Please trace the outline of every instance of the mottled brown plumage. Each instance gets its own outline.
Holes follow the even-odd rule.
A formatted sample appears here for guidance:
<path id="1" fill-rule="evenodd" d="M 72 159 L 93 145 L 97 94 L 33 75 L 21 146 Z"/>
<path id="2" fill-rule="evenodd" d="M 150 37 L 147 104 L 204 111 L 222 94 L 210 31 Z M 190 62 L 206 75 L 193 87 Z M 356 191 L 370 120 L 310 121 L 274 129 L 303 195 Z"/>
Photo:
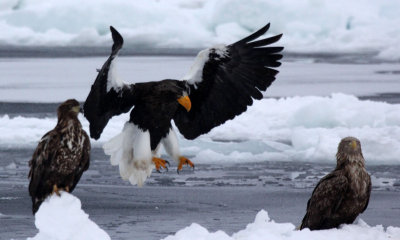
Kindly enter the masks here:
<path id="1" fill-rule="evenodd" d="M 308 202 L 307 207 L 307 211 L 302 221 L 300 229 L 307 228 L 314 230 L 335 228 L 342 224 L 351 224 L 360 213 L 364 212 L 368 205 L 371 189 L 371 179 L 365 168 L 365 162 L 362 154 L 360 141 L 356 138 L 352 137 L 347 137 L 342 139 L 338 147 L 338 151 L 336 155 L 337 159 L 337 165 L 334 171 L 330 173 L 320 180 L 313 192 L 311 197 Z"/>
<path id="2" fill-rule="evenodd" d="M 79 104 L 76 100 L 70 99 L 60 105 L 57 110 L 58 122 L 55 128 L 44 135 L 41 139 L 29 163 L 30 169 L 29 175 L 30 181 L 29 188 L 29 192 L 32 199 L 32 210 L 35 214 L 40 205 L 48 195 L 52 194 L 54 187 L 67 191 L 72 192 L 78 182 L 84 171 L 88 169 L 89 165 L 89 159 L 91 146 L 89 137 L 83 129 L 80 122 L 77 117 L 80 109 Z"/>

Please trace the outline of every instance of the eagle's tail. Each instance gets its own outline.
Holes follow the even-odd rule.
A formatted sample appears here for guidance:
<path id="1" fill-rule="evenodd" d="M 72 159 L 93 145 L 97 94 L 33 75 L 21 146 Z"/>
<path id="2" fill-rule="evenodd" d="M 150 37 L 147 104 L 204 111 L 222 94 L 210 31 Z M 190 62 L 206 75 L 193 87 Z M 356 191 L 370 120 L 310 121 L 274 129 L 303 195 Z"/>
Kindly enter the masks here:
<path id="1" fill-rule="evenodd" d="M 129 180 L 132 185 L 142 186 L 145 180 L 150 176 L 154 166 L 152 162 L 152 157 L 150 145 L 150 137 L 148 131 L 143 131 L 133 124 L 128 122 L 127 122 L 124 127 L 122 132 L 103 145 L 103 147 L 105 154 L 110 155 L 110 160 L 112 165 L 119 165 L 120 175 L 125 180 Z"/>
<path id="2" fill-rule="evenodd" d="M 40 199 L 34 198 L 36 199 L 32 199 L 32 212 L 34 216 L 35 214 L 38 210 L 42 203 L 43 203 L 44 199 Z"/>

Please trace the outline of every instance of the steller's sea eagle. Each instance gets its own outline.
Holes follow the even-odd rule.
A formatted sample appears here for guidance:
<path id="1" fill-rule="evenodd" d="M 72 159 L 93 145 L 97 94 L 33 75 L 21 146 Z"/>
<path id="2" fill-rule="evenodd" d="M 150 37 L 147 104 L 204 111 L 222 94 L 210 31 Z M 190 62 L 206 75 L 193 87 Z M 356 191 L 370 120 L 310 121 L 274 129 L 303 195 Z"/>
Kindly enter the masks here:
<path id="1" fill-rule="evenodd" d="M 301 223 L 300 229 L 308 228 L 311 230 L 318 230 L 323 229 L 336 228 L 341 224 L 351 224 L 360 213 L 364 212 L 368 205 L 371 191 L 371 179 L 365 168 L 365 162 L 362 154 L 360 141 L 356 138 L 352 137 L 346 137 L 339 142 L 338 151 L 336 155 L 337 159 L 337 165 L 334 171 L 333 171 L 321 179 L 315 188 L 307 204 L 307 211 Z"/>
<path id="2" fill-rule="evenodd" d="M 89 165 L 90 149 L 91 149 L 90 140 L 87 134 L 82 128 L 81 124 L 77 117 L 80 110 L 79 102 L 74 99 L 70 99 L 61 104 L 57 109 L 58 121 L 56 127 L 52 130 L 46 133 L 41 139 L 29 163 L 30 169 L 29 176 L 30 180 L 29 187 L 29 193 L 32 199 L 32 210 L 34 215 L 46 197 L 55 192 L 58 196 L 60 190 L 72 192 L 80 179 L 84 171 L 88 169 Z"/>
<path id="3" fill-rule="evenodd" d="M 111 25 L 110 29 L 114 41 L 111 54 L 99 72 L 84 105 L 84 114 L 90 124 L 90 134 L 92 138 L 98 139 L 110 118 L 116 115 L 127 112 L 134 106 L 130 114 L 130 120 L 125 125 L 122 132 L 104 145 L 105 153 L 111 156 L 111 163 L 119 166 L 122 178 L 140 186 L 150 174 L 154 167 L 159 171 L 162 167 L 166 168 L 167 161 L 159 158 L 157 152 L 161 142 L 169 155 L 178 162 L 178 174 L 184 164 L 194 167 L 192 162 L 180 154 L 177 137 L 171 125 L 172 119 L 183 136 L 188 139 L 194 139 L 200 135 L 208 132 L 213 128 L 242 113 L 253 103 L 253 99 L 263 99 L 261 91 L 265 91 L 273 82 L 278 71 L 269 67 L 279 67 L 283 47 L 273 47 L 267 46 L 281 39 L 282 34 L 276 36 L 254 41 L 265 33 L 271 25 L 267 25 L 249 36 L 231 45 L 220 45 L 200 51 L 187 75 L 181 80 L 166 79 L 161 81 L 130 84 L 125 83 L 118 78 L 115 68 L 115 60 L 123 44 L 123 38 Z"/>

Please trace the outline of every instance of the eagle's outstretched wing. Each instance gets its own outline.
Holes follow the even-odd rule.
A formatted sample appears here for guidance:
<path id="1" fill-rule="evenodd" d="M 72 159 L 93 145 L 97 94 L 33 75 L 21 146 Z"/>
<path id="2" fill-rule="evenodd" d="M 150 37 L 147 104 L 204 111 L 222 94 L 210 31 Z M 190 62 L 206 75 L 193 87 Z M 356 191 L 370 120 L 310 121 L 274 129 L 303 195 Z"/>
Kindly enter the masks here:
<path id="1" fill-rule="evenodd" d="M 323 229 L 325 225 L 329 225 L 332 224 L 325 221 L 331 220 L 333 215 L 337 212 L 342 202 L 346 192 L 348 188 L 348 180 L 344 175 L 334 172 L 327 175 L 319 181 L 312 194 L 312 195 L 307 204 L 307 211 L 303 219 L 301 224 L 300 229 L 306 228 L 315 229 Z"/>
<path id="2" fill-rule="evenodd" d="M 110 28 L 112 34 L 113 42 L 112 51 L 110 56 L 99 71 L 95 81 L 87 98 L 84 105 L 84 115 L 88 120 L 90 124 L 90 136 L 95 139 L 99 138 L 104 128 L 107 124 L 110 118 L 116 115 L 127 112 L 131 109 L 134 104 L 133 84 L 126 84 L 117 77 L 115 66 L 115 60 L 123 44 L 123 38 L 111 25 Z"/>
<path id="3" fill-rule="evenodd" d="M 266 33 L 270 25 L 267 25 L 251 35 L 233 44 L 226 46 L 218 46 L 201 51 L 198 55 L 189 73 L 183 78 L 186 82 L 190 91 L 189 96 L 192 103 L 192 108 L 190 112 L 187 112 L 182 109 L 175 114 L 174 121 L 180 132 L 188 139 L 194 139 L 200 135 L 208 132 L 213 128 L 242 113 L 253 103 L 253 99 L 261 99 L 263 96 L 261 92 L 266 90 L 274 80 L 278 71 L 269 67 L 278 67 L 282 64 L 278 61 L 283 57 L 279 52 L 283 51 L 283 47 L 271 47 L 267 45 L 277 42 L 283 34 L 255 41 L 254 40 Z"/>

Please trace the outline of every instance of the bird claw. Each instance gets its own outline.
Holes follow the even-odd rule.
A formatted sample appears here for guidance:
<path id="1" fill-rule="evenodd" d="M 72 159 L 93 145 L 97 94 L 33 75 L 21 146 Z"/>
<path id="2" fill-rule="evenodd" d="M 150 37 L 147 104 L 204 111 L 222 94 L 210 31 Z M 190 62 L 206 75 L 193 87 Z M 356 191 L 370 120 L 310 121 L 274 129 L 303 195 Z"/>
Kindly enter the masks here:
<path id="1" fill-rule="evenodd" d="M 55 194 L 60 197 L 61 195 L 59 191 L 60 191 L 60 190 L 56 184 L 54 184 L 53 187 L 52 195 L 53 193 L 57 193 Z"/>
<path id="2" fill-rule="evenodd" d="M 159 173 L 163 173 L 160 171 L 163 167 L 168 173 L 168 168 L 170 166 L 169 162 L 163 159 L 155 157 L 153 157 L 152 160 L 156 168 L 156 171 Z M 167 166 L 168 164 L 168 167 Z"/>
<path id="3" fill-rule="evenodd" d="M 181 156 L 179 159 L 179 165 L 178 163 L 177 173 L 179 174 L 183 167 L 183 165 L 188 165 L 193 168 L 193 172 L 195 168 L 195 166 L 190 160 L 185 157 Z"/>

